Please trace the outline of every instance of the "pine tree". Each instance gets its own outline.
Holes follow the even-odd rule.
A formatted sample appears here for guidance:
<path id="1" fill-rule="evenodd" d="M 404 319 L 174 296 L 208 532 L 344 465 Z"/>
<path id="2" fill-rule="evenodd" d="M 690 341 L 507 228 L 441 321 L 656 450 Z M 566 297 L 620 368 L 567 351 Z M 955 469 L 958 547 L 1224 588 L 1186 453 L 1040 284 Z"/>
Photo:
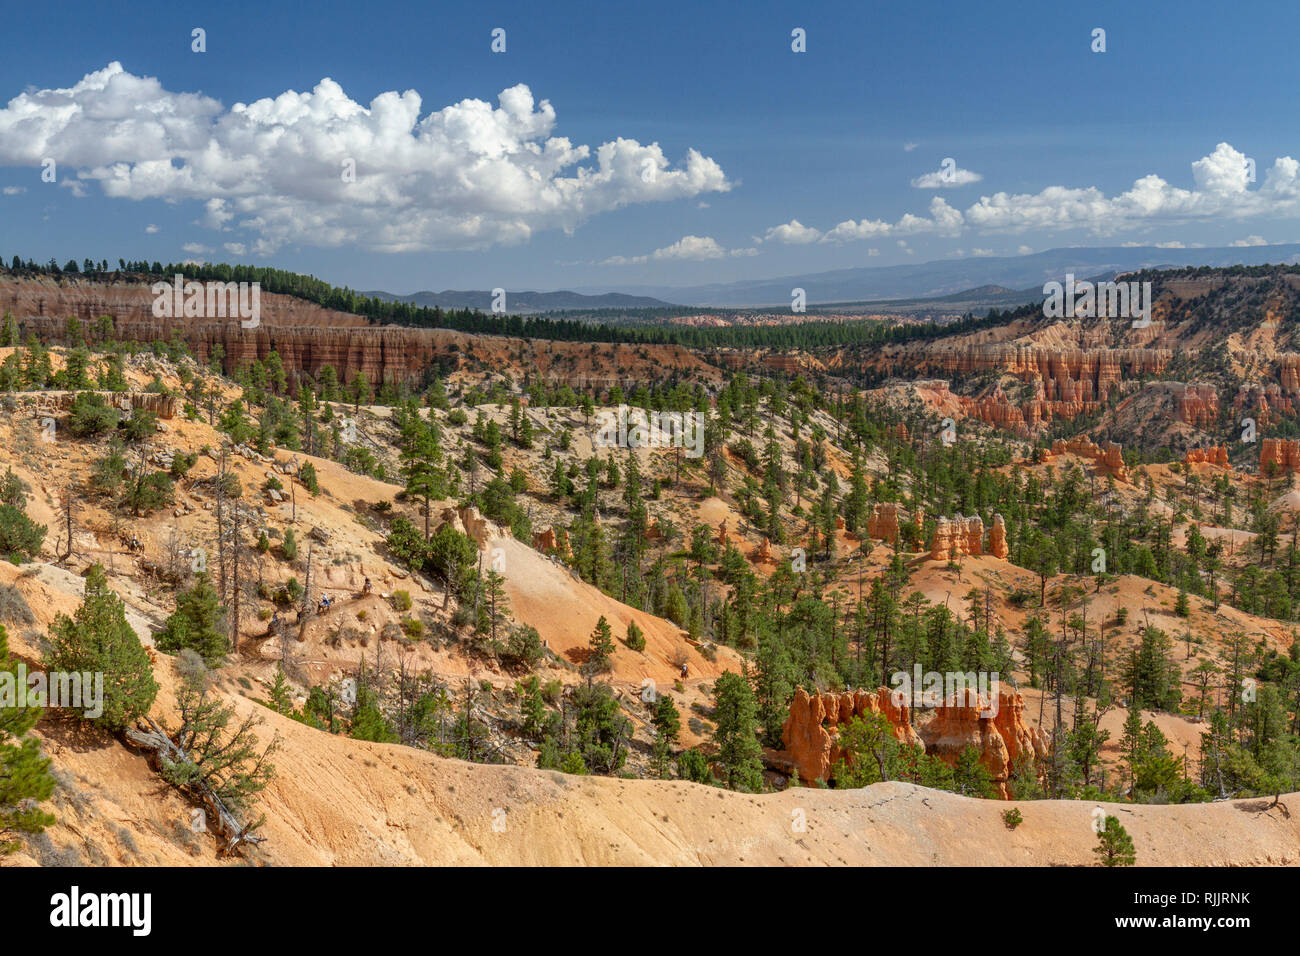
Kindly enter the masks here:
<path id="1" fill-rule="evenodd" d="M 187 646 L 198 652 L 210 667 L 220 663 L 229 648 L 224 623 L 226 608 L 220 605 L 215 587 L 208 571 L 198 573 L 193 587 L 178 596 L 176 610 L 167 620 L 156 640 L 158 649 L 172 654 Z"/>
<path id="2" fill-rule="evenodd" d="M 516 689 L 522 698 L 521 708 L 522 730 L 525 737 L 535 738 L 542 733 L 545 727 L 547 713 L 545 703 L 542 696 L 540 678 L 536 675 L 530 675 L 517 683 Z"/>
<path id="3" fill-rule="evenodd" d="M 1132 839 L 1115 816 L 1106 815 L 1104 828 L 1099 832 L 1098 844 L 1093 849 L 1103 866 L 1110 867 L 1133 866 L 1136 861 L 1135 847 Z"/>
<path id="4" fill-rule="evenodd" d="M 611 628 L 606 618 L 601 615 L 589 639 L 590 654 L 584 665 L 589 672 L 598 673 L 610 670 L 610 659 L 614 651 L 615 647 Z"/>
<path id="5" fill-rule="evenodd" d="M 0 347 L 10 347 L 17 346 L 20 341 L 20 335 L 17 324 L 11 311 L 6 310 L 3 319 L 3 324 L 0 328 Z"/>
<path id="6" fill-rule="evenodd" d="M 958 793 L 979 798 L 992 798 L 997 796 L 990 773 L 981 761 L 979 751 L 973 746 L 968 746 L 958 754 L 954 770 L 954 790 Z"/>
<path id="7" fill-rule="evenodd" d="M 430 535 L 431 501 L 445 496 L 449 489 L 448 475 L 443 465 L 443 454 L 440 447 L 437 426 L 431 422 L 423 423 L 416 420 L 413 431 L 401 453 L 401 473 L 405 480 L 405 491 L 408 496 L 422 501 L 424 514 L 424 533 L 426 540 Z"/>
<path id="8" fill-rule="evenodd" d="M 680 714 L 671 697 L 665 694 L 657 698 L 652 715 L 651 722 L 655 730 L 655 736 L 652 747 L 652 766 L 659 777 L 666 778 L 668 774 L 669 762 L 672 750 L 678 741 L 681 723 Z"/>
<path id="9" fill-rule="evenodd" d="M 59 614 L 51 629 L 46 665 L 51 670 L 103 673 L 104 687 L 102 713 L 93 720 L 112 730 L 122 730 L 150 709 L 158 691 L 148 654 L 125 617 L 123 601 L 109 588 L 103 566 L 95 563 L 87 572 L 84 600 L 72 618 Z"/>
<path id="10" fill-rule="evenodd" d="M 728 788 L 752 792 L 761 791 L 763 786 L 761 754 L 762 750 L 756 734 L 758 724 L 756 702 L 747 680 L 739 674 L 728 672 L 719 677 L 714 687 L 715 707 L 715 725 L 713 740 L 717 748 L 717 758 L 723 769 Z"/>
<path id="11" fill-rule="evenodd" d="M 167 733 L 169 737 L 183 747 L 185 759 L 174 762 L 164 758 L 160 768 L 162 778 L 193 797 L 205 790 L 215 794 L 233 815 L 242 815 L 250 809 L 254 798 L 274 777 L 274 768 L 268 759 L 280 746 L 278 735 L 259 753 L 259 740 L 253 729 L 261 718 L 252 712 L 236 723 L 233 709 L 209 693 L 206 674 L 190 674 L 185 677 L 176 696 L 180 725 Z M 245 833 L 255 830 L 263 822 L 264 818 L 243 827 Z"/>
<path id="12" fill-rule="evenodd" d="M 18 834 L 36 834 L 54 823 L 54 817 L 33 805 L 50 797 L 55 785 L 55 779 L 49 771 L 50 760 L 42 755 L 39 740 L 28 735 L 41 717 L 41 708 L 0 706 L 0 855 L 10 854 L 19 848 Z M 16 682 L 15 663 L 9 656 L 7 630 L 0 624 L 0 678 L 7 683 Z"/>
<path id="13" fill-rule="evenodd" d="M 269 708 L 282 715 L 290 715 L 294 709 L 291 692 L 281 665 L 277 665 L 275 681 L 269 692 L 267 703 Z"/>
<path id="14" fill-rule="evenodd" d="M 629 621 L 625 641 L 628 648 L 634 651 L 640 652 L 645 650 L 646 645 L 646 639 L 642 630 L 634 621 Z"/>

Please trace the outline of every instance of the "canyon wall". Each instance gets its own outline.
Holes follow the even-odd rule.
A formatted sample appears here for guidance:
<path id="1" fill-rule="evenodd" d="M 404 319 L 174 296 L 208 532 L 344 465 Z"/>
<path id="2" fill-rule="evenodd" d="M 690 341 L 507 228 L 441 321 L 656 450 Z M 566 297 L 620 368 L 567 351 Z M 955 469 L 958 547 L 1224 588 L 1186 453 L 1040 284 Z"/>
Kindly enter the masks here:
<path id="1" fill-rule="evenodd" d="M 472 368 L 510 373 L 518 380 L 533 379 L 580 388 L 629 388 L 662 382 L 669 374 L 707 383 L 720 382 L 720 371 L 683 347 L 665 345 L 595 344 L 468 334 L 451 330 L 372 325 L 363 317 L 328 309 L 290 296 L 267 293 L 260 295 L 261 324 L 245 330 L 237 319 L 156 318 L 152 313 L 154 297 L 148 284 L 135 282 L 105 283 L 70 280 L 0 278 L 0 314 L 12 312 L 22 332 L 56 344 L 66 341 L 67 320 L 75 316 L 87 330 L 102 316 L 112 317 L 118 339 L 141 342 L 169 341 L 177 334 L 199 361 L 206 364 L 219 343 L 224 353 L 223 368 L 227 374 L 277 351 L 295 390 L 300 373 L 316 379 L 324 365 L 333 366 L 343 384 L 362 372 L 373 388 L 386 380 L 418 386 L 428 370 L 438 364 L 450 370 Z"/>

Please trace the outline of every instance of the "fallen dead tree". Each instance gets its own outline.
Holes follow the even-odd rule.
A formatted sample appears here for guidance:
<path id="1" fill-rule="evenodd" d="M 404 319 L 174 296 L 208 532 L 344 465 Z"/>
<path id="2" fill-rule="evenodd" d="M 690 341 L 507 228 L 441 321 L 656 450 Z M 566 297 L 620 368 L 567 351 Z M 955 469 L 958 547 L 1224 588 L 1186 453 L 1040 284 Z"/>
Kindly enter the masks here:
<path id="1" fill-rule="evenodd" d="M 252 833 L 262 820 L 250 826 L 241 824 L 218 794 L 205 784 L 200 782 L 186 788 L 202 803 L 215 824 L 215 832 L 223 842 L 219 850 L 221 856 L 232 854 L 243 844 L 260 844 L 265 838 Z M 156 722 L 146 716 L 141 722 L 148 730 L 129 728 L 125 731 L 125 737 L 132 745 L 150 752 L 150 762 L 155 770 L 161 772 L 168 763 L 179 766 L 192 763 L 185 751 L 174 743 Z"/>
<path id="2" fill-rule="evenodd" d="M 188 677 L 177 698 L 181 714 L 181 728 L 172 734 L 147 715 L 135 727 L 124 730 L 126 742 L 148 753 L 151 765 L 167 782 L 202 804 L 221 843 L 219 855 L 235 854 L 242 846 L 259 844 L 265 839 L 255 833 L 266 817 L 247 824 L 239 819 L 247 813 L 252 797 L 266 786 L 275 771 L 268 759 L 279 743 L 275 740 L 259 753 L 252 727 L 259 721 L 253 716 L 246 717 L 231 733 L 225 733 L 234 711 L 208 695 L 203 676 Z"/>

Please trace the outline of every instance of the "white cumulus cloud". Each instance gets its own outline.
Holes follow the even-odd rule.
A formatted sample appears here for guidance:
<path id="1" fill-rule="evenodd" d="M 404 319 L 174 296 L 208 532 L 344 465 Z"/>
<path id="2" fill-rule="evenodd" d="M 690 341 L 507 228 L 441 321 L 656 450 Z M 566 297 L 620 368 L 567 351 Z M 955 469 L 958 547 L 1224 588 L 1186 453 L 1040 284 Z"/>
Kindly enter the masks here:
<path id="1" fill-rule="evenodd" d="M 793 219 L 788 223 L 772 227 L 767 230 L 764 236 L 764 240 L 796 245 L 812 243 L 817 241 L 823 236 L 819 230 L 804 226 L 797 219 Z"/>
<path id="2" fill-rule="evenodd" d="M 206 227 L 249 232 L 255 250 L 269 251 L 289 241 L 328 246 L 354 243 L 380 251 L 470 249 L 528 240 L 536 232 L 551 229 L 571 231 L 588 218 L 632 204 L 676 200 L 732 188 L 719 164 L 692 148 L 675 167 L 658 146 L 619 136 L 592 148 L 555 135 L 556 109 L 522 83 L 501 91 L 495 104 L 472 98 L 426 113 L 415 90 L 382 92 L 366 106 L 351 99 L 335 81 L 325 77 L 309 92 L 286 91 L 274 97 L 229 106 L 199 94 L 169 91 L 155 78 L 133 75 L 115 61 L 67 88 L 31 90 L 14 97 L 0 113 L 0 165 L 39 166 L 44 157 L 54 158 L 73 191 L 95 182 L 110 198 L 192 200 L 204 203 Z"/>
<path id="3" fill-rule="evenodd" d="M 954 188 L 974 183 L 984 179 L 981 174 L 957 166 L 953 160 L 945 159 L 938 170 L 927 173 L 911 180 L 911 184 L 914 188 L 929 189 Z"/>
<path id="4" fill-rule="evenodd" d="M 757 255 L 758 249 L 750 247 L 728 250 L 711 237 L 688 235 L 677 242 L 648 254 L 628 257 L 624 256 L 613 256 L 601 261 L 600 265 L 624 265 L 641 264 L 651 261 L 706 261 L 729 257 Z"/>
<path id="5" fill-rule="evenodd" d="M 1095 186 L 1050 185 L 1035 193 L 1014 194 L 1001 192 L 983 196 L 964 210 L 956 209 L 939 197 L 932 198 L 928 217 L 905 213 L 896 223 L 878 219 L 847 220 L 821 234 L 822 243 L 926 233 L 954 237 L 970 229 L 982 234 L 1077 229 L 1103 236 L 1167 224 L 1237 220 L 1259 217 L 1294 218 L 1300 216 L 1300 162 L 1288 156 L 1276 158 L 1254 189 L 1254 161 L 1226 142 L 1218 144 L 1213 152 L 1191 164 L 1193 188 L 1176 187 L 1155 173 L 1139 177 L 1128 190 L 1110 196 Z M 768 230 L 769 238 L 782 235 L 780 226 Z M 1033 250 L 1021 245 L 1021 255 Z M 800 230 L 817 230 L 800 224 Z"/>
<path id="6" fill-rule="evenodd" d="M 962 214 L 940 197 L 934 197 L 931 202 L 929 217 L 919 217 L 907 212 L 895 223 L 878 220 L 843 221 L 822 236 L 821 242 L 836 243 L 896 235 L 935 234 L 946 236 L 955 236 L 960 234 L 962 226 Z"/>

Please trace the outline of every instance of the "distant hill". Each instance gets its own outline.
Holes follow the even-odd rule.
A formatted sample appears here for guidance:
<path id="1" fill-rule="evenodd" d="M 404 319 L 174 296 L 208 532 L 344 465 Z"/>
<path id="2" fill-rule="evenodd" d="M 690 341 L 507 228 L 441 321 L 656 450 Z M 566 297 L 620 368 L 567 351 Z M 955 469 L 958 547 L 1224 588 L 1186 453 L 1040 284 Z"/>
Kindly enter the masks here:
<path id="1" fill-rule="evenodd" d="M 1006 298 L 994 290 L 980 290 L 981 286 L 998 286 L 1009 290 L 1034 289 L 1040 296 L 1042 284 L 1071 272 L 1080 277 L 1124 272 L 1138 269 L 1300 263 L 1300 243 L 1264 246 L 1178 249 L 1151 247 L 1070 247 L 1013 257 L 979 257 L 890 266 L 852 268 L 802 275 L 675 288 L 656 286 L 624 286 L 620 291 L 634 295 L 662 297 L 683 305 L 748 307 L 767 306 L 789 307 L 792 288 L 804 288 L 808 304 L 857 303 L 953 296 L 962 301 Z"/>
<path id="2" fill-rule="evenodd" d="M 506 291 L 507 312 L 511 314 L 531 314 L 558 311 L 593 310 L 622 310 L 670 307 L 673 303 L 656 298 L 619 293 L 585 294 L 568 291 L 541 292 L 533 291 Z M 469 291 L 445 290 L 440 292 L 424 291 L 402 296 L 383 291 L 373 291 L 358 293 L 385 301 L 397 301 L 428 308 L 461 309 L 469 308 L 491 313 L 493 302 L 492 291 Z"/>

